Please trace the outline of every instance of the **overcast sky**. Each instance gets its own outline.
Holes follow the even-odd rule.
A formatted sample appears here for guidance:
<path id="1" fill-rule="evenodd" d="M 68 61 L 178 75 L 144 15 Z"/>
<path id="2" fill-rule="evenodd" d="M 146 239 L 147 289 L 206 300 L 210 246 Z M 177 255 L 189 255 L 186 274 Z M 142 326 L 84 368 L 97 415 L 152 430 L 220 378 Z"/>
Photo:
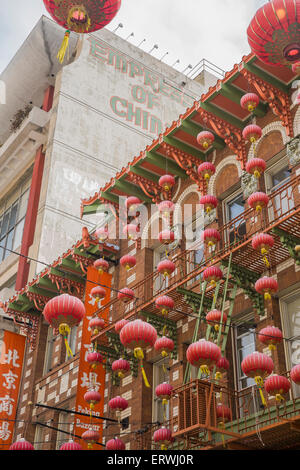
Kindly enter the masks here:
<path id="1" fill-rule="evenodd" d="M 147 39 L 140 47 L 149 53 L 155 43 L 160 47 L 152 52 L 155 57 L 161 58 L 168 51 L 163 61 L 172 66 L 178 58 L 180 62 L 175 67 L 182 72 L 190 64 L 194 66 L 203 58 L 207 59 L 227 71 L 231 69 L 235 63 L 240 62 L 243 55 L 250 52 L 247 40 L 246 31 L 248 25 L 258 8 L 268 0 L 122 0 L 122 6 L 117 16 L 107 28 L 113 31 L 121 22 L 124 26 L 115 33 L 125 39 L 133 32 L 134 36 L 127 39 L 137 46 L 142 40 Z M 0 18 L 0 73 L 4 69 L 40 17 L 47 14 L 42 0 L 11 0 L 2 7 Z"/>

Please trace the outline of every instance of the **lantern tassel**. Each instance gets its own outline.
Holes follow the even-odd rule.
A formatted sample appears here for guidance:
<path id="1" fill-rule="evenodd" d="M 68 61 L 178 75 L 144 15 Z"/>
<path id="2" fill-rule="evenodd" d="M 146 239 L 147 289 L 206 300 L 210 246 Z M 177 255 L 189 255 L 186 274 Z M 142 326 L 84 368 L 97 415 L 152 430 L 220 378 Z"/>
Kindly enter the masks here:
<path id="1" fill-rule="evenodd" d="M 201 374 L 205 374 L 205 375 L 209 376 L 210 372 L 208 366 L 206 365 L 202 365 L 200 368 L 200 370 Z"/>
<path id="2" fill-rule="evenodd" d="M 150 385 L 147 378 L 144 368 L 143 364 L 144 354 L 142 349 L 138 347 L 134 349 L 134 357 L 135 357 L 141 361 L 141 368 L 142 374 L 144 381 L 146 387 L 150 388 Z"/>
<path id="3" fill-rule="evenodd" d="M 69 46 L 70 31 L 68 29 L 65 33 L 63 41 L 57 55 L 57 59 L 58 59 L 60 63 L 63 63 L 65 56 Z"/>
<path id="4" fill-rule="evenodd" d="M 263 406 L 266 406 L 266 403 L 265 398 L 263 394 L 262 389 L 263 385 L 264 385 L 262 377 L 258 376 L 257 375 L 254 379 L 259 389 L 259 391 L 261 399 Z"/>
<path id="5" fill-rule="evenodd" d="M 68 342 L 68 340 L 67 338 L 70 333 L 70 328 L 66 323 L 65 325 L 64 323 L 59 325 L 59 332 L 64 338 L 65 345 L 68 358 L 69 356 L 73 357 L 73 354 Z"/>

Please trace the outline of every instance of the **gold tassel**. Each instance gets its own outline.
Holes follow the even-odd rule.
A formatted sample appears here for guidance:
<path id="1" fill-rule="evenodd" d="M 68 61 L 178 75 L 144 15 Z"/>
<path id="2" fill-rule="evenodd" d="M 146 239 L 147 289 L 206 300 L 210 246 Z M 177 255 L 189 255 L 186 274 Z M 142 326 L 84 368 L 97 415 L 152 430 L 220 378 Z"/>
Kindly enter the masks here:
<path id="1" fill-rule="evenodd" d="M 259 389 L 261 399 L 263 406 L 266 406 L 266 402 L 262 391 L 262 388 L 264 384 L 262 377 L 258 376 L 257 375 L 254 379 Z"/>
<path id="2" fill-rule="evenodd" d="M 58 53 L 57 55 L 57 59 L 58 59 L 60 63 L 63 63 L 65 56 L 69 46 L 70 31 L 68 29 L 65 33 L 64 38 Z"/>
<path id="3" fill-rule="evenodd" d="M 150 388 L 150 385 L 147 378 L 144 368 L 143 363 L 144 355 L 143 350 L 139 347 L 138 347 L 134 349 L 134 357 L 135 357 L 141 361 L 141 366 L 142 374 L 144 381 L 146 387 Z"/>
<path id="4" fill-rule="evenodd" d="M 64 323 L 59 325 L 59 332 L 64 338 L 64 340 L 66 348 L 67 355 L 68 357 L 72 356 L 73 358 L 73 354 L 71 349 L 68 343 L 67 336 L 68 336 L 70 332 L 70 328 L 66 323 L 65 325 Z"/>

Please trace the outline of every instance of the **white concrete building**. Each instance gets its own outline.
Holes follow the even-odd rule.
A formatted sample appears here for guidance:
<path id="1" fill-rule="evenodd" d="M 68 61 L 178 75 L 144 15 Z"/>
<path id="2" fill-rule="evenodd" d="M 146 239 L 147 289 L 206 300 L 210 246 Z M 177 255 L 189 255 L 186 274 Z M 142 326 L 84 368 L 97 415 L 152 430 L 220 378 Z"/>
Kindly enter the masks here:
<path id="1" fill-rule="evenodd" d="M 142 150 L 209 88 L 218 78 L 205 70 L 194 81 L 106 29 L 81 37 L 71 34 L 69 56 L 62 67 L 55 57 L 64 33 L 63 29 L 47 18 L 43 16 L 0 77 L 6 88 L 5 104 L 0 104 L 0 248 L 0 300 L 7 299 L 14 289 L 20 258 L 17 252 L 49 264 L 80 238 L 83 225 L 92 229 L 97 219 L 80 219 L 80 207 L 81 199 L 89 196 L 105 184 L 129 161 Z M 32 277 L 45 266 L 32 262 L 23 266 L 23 281 L 19 279 L 17 289 L 24 285 L 24 280 Z M 25 219 L 30 187 L 32 194 Z M 37 156 L 44 158 L 38 167 Z M 21 117 L 15 114 L 21 110 Z"/>

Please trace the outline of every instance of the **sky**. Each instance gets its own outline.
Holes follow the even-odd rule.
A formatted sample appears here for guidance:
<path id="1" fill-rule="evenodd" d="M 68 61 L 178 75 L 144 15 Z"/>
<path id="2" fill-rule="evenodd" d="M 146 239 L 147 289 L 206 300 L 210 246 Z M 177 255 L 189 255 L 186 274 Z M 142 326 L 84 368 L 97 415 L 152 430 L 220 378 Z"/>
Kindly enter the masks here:
<path id="1" fill-rule="evenodd" d="M 226 71 L 231 70 L 235 63 L 239 63 L 243 55 L 248 54 L 250 50 L 247 40 L 246 30 L 252 18 L 259 7 L 265 4 L 267 0 L 204 0 L 122 0 L 122 6 L 114 20 L 106 27 L 112 31 L 122 22 L 123 27 L 117 29 L 116 34 L 125 39 L 129 36 L 128 40 L 136 45 L 145 40 L 140 47 L 148 53 L 156 43 L 159 49 L 154 49 L 151 53 L 171 66 L 177 61 L 175 68 L 180 71 L 189 72 L 188 65 L 194 66 L 204 58 Z M 10 0 L 1 11 L 0 20 L 0 73 L 2 72 L 42 15 L 48 16 L 42 0 Z M 62 38 L 64 33 L 62 28 Z"/>

